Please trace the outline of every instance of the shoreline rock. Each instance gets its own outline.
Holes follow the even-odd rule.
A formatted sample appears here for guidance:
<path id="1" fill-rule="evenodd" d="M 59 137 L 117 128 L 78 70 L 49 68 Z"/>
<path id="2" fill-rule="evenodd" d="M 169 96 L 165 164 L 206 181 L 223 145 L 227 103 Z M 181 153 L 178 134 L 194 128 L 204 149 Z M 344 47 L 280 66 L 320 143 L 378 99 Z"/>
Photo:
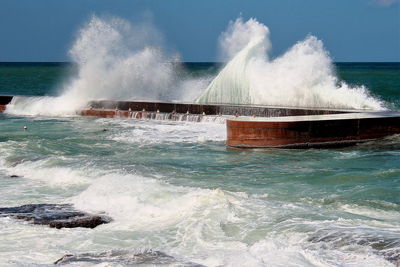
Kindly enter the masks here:
<path id="1" fill-rule="evenodd" d="M 104 216 L 94 215 L 76 210 L 75 210 L 71 204 L 28 204 L 20 206 L 0 208 L 0 217 L 10 217 L 15 219 L 27 221 L 37 225 L 48 225 L 49 227 L 58 229 L 65 228 L 72 228 L 81 227 L 93 229 L 99 225 L 111 222 L 111 218 Z"/>
<path id="2" fill-rule="evenodd" d="M 196 263 L 188 262 L 184 262 L 180 261 L 175 258 L 160 251 L 151 250 L 150 248 L 146 250 L 113 250 L 104 252 L 92 253 L 86 253 L 74 255 L 72 254 L 67 254 L 62 257 L 53 263 L 56 265 L 59 265 L 75 263 L 82 263 L 84 262 L 94 264 L 109 263 L 113 263 L 127 265 L 131 266 L 144 265 L 160 265 L 188 267 L 203 267 L 205 266 Z"/>

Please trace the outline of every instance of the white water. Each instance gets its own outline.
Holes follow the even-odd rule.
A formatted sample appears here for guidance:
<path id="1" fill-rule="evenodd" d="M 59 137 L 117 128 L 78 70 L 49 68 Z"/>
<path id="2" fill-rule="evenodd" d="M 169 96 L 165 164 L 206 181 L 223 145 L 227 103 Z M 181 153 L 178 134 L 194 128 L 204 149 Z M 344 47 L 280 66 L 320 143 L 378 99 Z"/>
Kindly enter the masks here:
<path id="1" fill-rule="evenodd" d="M 227 31 L 223 33 L 220 39 L 220 45 L 224 55 L 230 60 L 205 91 L 196 101 L 203 103 L 221 103 L 254 104 L 303 107 L 343 108 L 366 109 L 373 109 L 377 110 L 384 109 L 382 102 L 370 96 L 366 87 L 353 87 L 338 79 L 336 75 L 332 61 L 328 53 L 324 48 L 322 42 L 313 36 L 309 36 L 304 40 L 296 44 L 283 55 L 273 60 L 268 60 L 268 52 L 271 47 L 268 28 L 254 19 L 249 20 L 245 22 L 240 18 L 230 24 Z"/>
<path id="2" fill-rule="evenodd" d="M 106 19 L 93 16 L 90 20 L 80 31 L 69 53 L 71 59 L 76 65 L 79 73 L 67 83 L 61 86 L 61 94 L 57 97 L 35 97 L 31 98 L 15 97 L 7 109 L 8 113 L 24 115 L 73 115 L 84 107 L 88 101 L 102 99 L 125 100 L 188 100 L 198 96 L 199 88 L 204 88 L 207 81 L 207 78 L 197 79 L 180 78 L 177 72 L 179 55 L 170 56 L 163 50 L 161 34 L 156 31 L 154 27 L 149 24 L 133 25 L 127 21 L 119 18 L 112 18 Z"/>
<path id="3" fill-rule="evenodd" d="M 41 115 L 64 116 L 73 115 L 86 106 L 87 101 L 102 99 L 127 100 L 171 100 L 192 101 L 197 98 L 198 103 L 256 104 L 282 106 L 339 108 L 372 109 L 378 110 L 385 108 L 382 102 L 370 96 L 366 87 L 352 87 L 336 78 L 332 62 L 321 41 L 312 36 L 296 44 L 283 55 L 273 60 L 268 60 L 268 53 L 271 49 L 268 28 L 254 19 L 245 22 L 240 18 L 230 24 L 227 31 L 221 34 L 220 41 L 221 55 L 229 62 L 212 81 L 202 95 L 198 97 L 201 92 L 209 84 L 210 77 L 191 79 L 178 71 L 178 56 L 170 56 L 162 50 L 162 37 L 150 24 L 134 25 L 120 18 L 103 19 L 93 16 L 89 22 L 82 28 L 69 53 L 71 59 L 78 67 L 78 74 L 61 87 L 61 94 L 56 97 L 15 97 L 7 108 L 6 113 L 25 115 Z"/>
<path id="4" fill-rule="evenodd" d="M 111 223 L 94 228 L 54 229 L 8 218 L 0 218 L 0 266 L 29 266 L 37 264 L 50 264 L 67 253 L 78 254 L 88 252 L 99 253 L 112 250 L 139 250 L 148 248 L 161 251 L 176 258 L 211 266 L 394 266 L 369 246 L 357 244 L 373 239 L 394 240 L 399 234 L 398 204 L 383 202 L 393 206 L 388 211 L 364 205 L 360 202 L 348 202 L 341 190 L 323 194 L 324 187 L 308 188 L 319 183 L 329 187 L 329 179 L 341 170 L 327 166 L 326 160 L 334 161 L 348 153 L 342 167 L 354 172 L 353 166 L 372 153 L 359 151 L 361 158 L 347 151 L 310 151 L 294 154 L 281 151 L 255 153 L 226 151 L 224 143 L 226 133 L 223 124 L 144 120 L 88 119 L 67 118 L 60 120 L 16 118 L 2 123 L 5 131 L 16 139 L 0 142 L 0 191 L 2 207 L 36 203 L 73 203 L 76 208 L 89 212 L 104 213 L 114 219 Z M 314 177 L 313 182 L 297 183 L 296 188 L 286 179 L 290 172 L 298 172 L 291 182 L 295 182 L 308 167 L 322 169 L 333 174 Z M 380 175 L 364 171 L 360 183 L 373 190 L 370 179 Z M 121 266 L 122 262 L 112 263 L 103 262 L 101 266 Z M 317 195 L 301 197 L 304 189 Z M 336 200 L 330 205 L 322 205 L 325 199 Z M 28 132 L 19 128 L 26 123 L 30 124 Z M 393 168 L 394 155 L 387 164 Z M 8 177 L 12 174 L 22 176 L 16 179 Z M 315 162 L 316 166 L 309 167 L 310 161 Z M 346 190 L 356 190 L 355 185 Z M 77 266 L 92 266 L 78 263 Z M 352 159 L 351 165 L 344 163 Z M 344 186 L 342 181 L 336 186 Z M 262 171 L 262 177 L 256 175 Z"/>

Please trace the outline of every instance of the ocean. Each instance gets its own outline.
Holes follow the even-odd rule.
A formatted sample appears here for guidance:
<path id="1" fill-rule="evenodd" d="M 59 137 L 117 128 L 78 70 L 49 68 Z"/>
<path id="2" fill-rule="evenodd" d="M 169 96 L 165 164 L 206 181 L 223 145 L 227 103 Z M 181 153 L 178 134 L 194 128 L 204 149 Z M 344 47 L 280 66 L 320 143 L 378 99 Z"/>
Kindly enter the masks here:
<path id="1" fill-rule="evenodd" d="M 57 229 L 7 217 L 0 217 L 0 266 L 48 266 L 66 254 L 78 255 L 78 259 L 67 263 L 71 266 L 124 266 L 128 265 L 153 266 L 395 266 L 400 264 L 400 136 L 393 136 L 385 139 L 339 149 L 290 149 L 234 150 L 225 146 L 226 131 L 224 122 L 182 122 L 128 119 L 112 119 L 49 115 L 27 115 L 3 113 L 0 118 L 0 208 L 32 204 L 72 204 L 77 210 L 109 216 L 112 221 L 92 229 L 83 228 Z M 60 94 L 61 85 L 77 74 L 76 65 L 67 63 L 0 63 L 0 95 L 56 96 Z M 337 75 L 349 85 L 367 87 L 372 96 L 385 102 L 388 109 L 400 109 L 400 63 L 335 63 Z M 222 65 L 213 63 L 186 63 L 181 67 L 183 75 L 192 77 L 215 76 Z M 141 261 L 131 255 L 142 255 Z"/>

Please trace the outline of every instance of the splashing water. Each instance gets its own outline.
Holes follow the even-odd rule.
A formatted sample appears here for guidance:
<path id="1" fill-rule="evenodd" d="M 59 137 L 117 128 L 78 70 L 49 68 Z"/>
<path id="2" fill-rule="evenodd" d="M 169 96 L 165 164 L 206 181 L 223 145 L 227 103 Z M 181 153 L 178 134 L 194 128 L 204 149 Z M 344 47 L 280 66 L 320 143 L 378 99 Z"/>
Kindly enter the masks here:
<path id="1" fill-rule="evenodd" d="M 71 80 L 64 88 L 60 96 L 56 97 L 24 98 L 16 97 L 8 109 L 9 113 L 29 115 L 59 115 L 74 114 L 83 107 L 89 100 L 106 99 L 125 100 L 129 99 L 154 100 L 163 100 L 174 99 L 180 92 L 176 88 L 176 74 L 174 70 L 176 58 L 167 56 L 161 49 L 161 38 L 159 33 L 149 25 L 132 26 L 129 22 L 119 18 L 104 19 L 94 16 L 80 32 L 73 46 L 69 52 L 71 58 L 78 66 L 78 75 Z"/>
<path id="2" fill-rule="evenodd" d="M 321 41 L 311 36 L 293 46 L 287 53 L 273 60 L 268 60 L 268 53 L 271 48 L 268 28 L 253 18 L 245 22 L 240 18 L 230 24 L 227 31 L 222 34 L 219 40 L 223 57 L 229 61 L 225 67 L 211 82 L 202 95 L 197 97 L 210 81 L 210 77 L 188 78 L 180 72 L 177 57 L 167 55 L 162 49 L 162 41 L 159 33 L 149 24 L 134 26 L 125 20 L 118 18 L 103 19 L 93 16 L 89 22 L 83 27 L 69 53 L 72 60 L 77 64 L 78 74 L 64 85 L 59 97 L 15 97 L 5 112 L 22 115 L 53 115 L 57 116 L 74 115 L 85 106 L 88 101 L 102 99 L 125 100 L 169 100 L 192 101 L 197 98 L 197 102 L 204 103 L 255 104 L 282 106 L 367 109 L 384 110 L 384 103 L 370 96 L 366 87 L 352 87 L 337 79 L 332 62 Z"/>
<path id="3" fill-rule="evenodd" d="M 164 63 L 176 61 L 166 56 L 161 50 L 160 46 L 156 46 L 160 39 L 159 35 L 151 26 L 145 25 L 136 28 L 124 20 L 117 18 L 106 20 L 93 17 L 89 23 L 81 32 L 70 52 L 73 61 L 79 63 L 79 77 L 72 82 L 67 89 L 67 94 L 73 98 L 84 95 L 86 98 L 97 99 L 101 98 L 112 99 L 134 98 L 139 99 L 156 99 L 165 98 L 173 82 L 173 73 L 172 64 Z"/>
<path id="4" fill-rule="evenodd" d="M 240 18 L 230 24 L 227 31 L 223 33 L 220 39 L 220 45 L 224 55 L 231 59 L 224 68 L 211 83 L 206 90 L 196 101 L 203 103 L 219 103 L 252 104 L 306 107 L 369 109 L 379 110 L 384 109 L 383 102 L 370 96 L 368 90 L 364 86 L 358 87 L 352 87 L 338 79 L 335 74 L 331 58 L 324 48 L 322 42 L 312 35 L 296 44 L 283 55 L 273 60 L 268 60 L 268 51 L 271 47 L 269 39 L 269 31 L 267 27 L 253 19 L 245 22 Z"/>

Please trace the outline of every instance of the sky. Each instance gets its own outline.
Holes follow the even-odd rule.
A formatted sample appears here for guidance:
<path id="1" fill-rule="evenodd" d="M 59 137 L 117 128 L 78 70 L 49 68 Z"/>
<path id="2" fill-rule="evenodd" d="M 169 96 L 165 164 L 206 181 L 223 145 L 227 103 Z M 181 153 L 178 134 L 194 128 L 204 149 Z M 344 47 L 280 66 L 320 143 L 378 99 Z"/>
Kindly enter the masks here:
<path id="1" fill-rule="evenodd" d="M 296 43 L 311 34 L 322 40 L 334 61 L 339 62 L 400 62 L 400 0 L 192 0 L 0 0 L 0 62 L 36 62 L 69 61 L 68 52 L 79 30 L 93 15 L 102 16 L 115 16 L 123 18 L 135 24 L 148 19 L 162 33 L 167 49 L 179 52 L 183 61 L 190 62 L 203 62 L 218 61 L 218 36 L 226 29 L 229 22 L 241 16 L 245 19 L 254 18 L 269 27 L 271 33 L 272 49 L 272 57 L 279 56 Z"/>

